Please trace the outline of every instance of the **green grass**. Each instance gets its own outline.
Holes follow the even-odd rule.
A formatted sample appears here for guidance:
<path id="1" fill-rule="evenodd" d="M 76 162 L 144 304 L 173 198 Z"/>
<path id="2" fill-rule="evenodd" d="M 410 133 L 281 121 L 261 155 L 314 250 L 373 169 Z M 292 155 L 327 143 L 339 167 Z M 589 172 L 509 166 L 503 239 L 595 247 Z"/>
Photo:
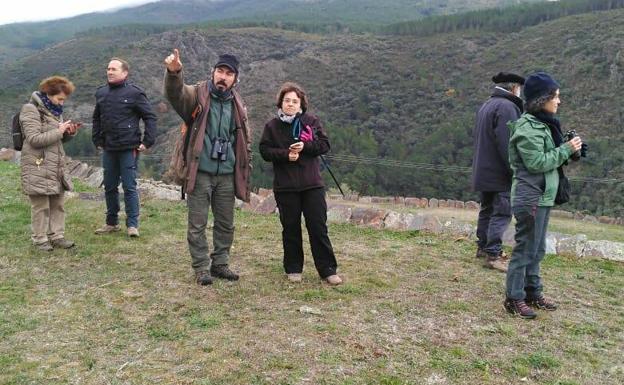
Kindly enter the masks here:
<path id="1" fill-rule="evenodd" d="M 131 240 L 122 233 L 98 237 L 92 232 L 104 219 L 104 203 L 71 199 L 66 202 L 67 236 L 77 241 L 77 248 L 43 253 L 31 247 L 29 239 L 29 205 L 18 190 L 18 167 L 0 163 L 0 186 L 2 190 L 0 236 L 0 384 L 254 384 L 399 385 L 434 384 L 511 384 L 588 385 L 621 384 L 624 378 L 620 348 L 624 345 L 624 266 L 618 263 L 547 255 L 542 272 L 547 292 L 561 305 L 556 312 L 539 312 L 537 320 L 527 321 L 507 315 L 503 309 L 504 275 L 482 268 L 475 259 L 473 242 L 421 233 L 379 231 L 346 225 L 330 225 L 330 235 L 346 285 L 334 289 L 321 282 L 316 274 L 307 244 L 303 283 L 296 285 L 287 281 L 282 270 L 279 218 L 236 211 L 236 231 L 231 264 L 242 275 L 239 282 L 216 281 L 210 288 L 194 285 L 186 243 L 186 209 L 182 203 L 143 200 L 141 208 L 141 238 Z M 321 315 L 299 312 L 302 305 L 318 309 Z"/>

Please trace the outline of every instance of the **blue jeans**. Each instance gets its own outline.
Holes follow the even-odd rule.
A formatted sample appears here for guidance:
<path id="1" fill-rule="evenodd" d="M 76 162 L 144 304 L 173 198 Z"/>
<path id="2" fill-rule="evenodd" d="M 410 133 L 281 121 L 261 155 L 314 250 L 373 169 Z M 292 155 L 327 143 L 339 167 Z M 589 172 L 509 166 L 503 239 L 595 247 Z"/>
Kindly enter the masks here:
<path id="1" fill-rule="evenodd" d="M 512 208 L 516 219 L 515 245 L 513 250 L 508 268 L 506 280 L 506 294 L 508 299 L 523 300 L 527 297 L 537 297 L 542 293 L 543 287 L 540 275 L 540 264 L 545 254 L 546 244 L 546 235 L 551 207 L 524 206 Z"/>
<path id="2" fill-rule="evenodd" d="M 120 208 L 118 187 L 121 180 L 124 193 L 124 200 L 126 216 L 126 226 L 138 228 L 139 206 L 139 198 L 136 180 L 137 170 L 138 153 L 134 150 L 126 150 L 124 151 L 104 151 L 102 163 L 104 170 L 104 176 L 105 196 L 107 209 L 106 220 L 106 224 L 111 225 L 118 225 L 118 215 Z"/>
<path id="3" fill-rule="evenodd" d="M 492 255 L 499 255 L 502 250 L 502 239 L 503 235 L 511 221 L 512 217 L 510 202 L 510 192 L 479 192 L 481 208 L 479 214 L 476 234 L 478 239 L 477 243 L 479 248 Z"/>

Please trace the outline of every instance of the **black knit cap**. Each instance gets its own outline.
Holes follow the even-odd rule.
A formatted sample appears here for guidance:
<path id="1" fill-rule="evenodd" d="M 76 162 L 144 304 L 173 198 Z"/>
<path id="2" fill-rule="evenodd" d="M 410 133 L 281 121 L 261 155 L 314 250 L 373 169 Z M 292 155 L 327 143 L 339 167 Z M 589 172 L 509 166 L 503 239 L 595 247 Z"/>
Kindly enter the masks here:
<path id="1" fill-rule="evenodd" d="M 523 90 L 526 101 L 533 100 L 538 98 L 542 96 L 548 95 L 560 88 L 560 86 L 557 81 L 548 74 L 544 72 L 539 72 L 532 74 L 526 79 Z"/>
<path id="2" fill-rule="evenodd" d="M 511 73 L 503 72 L 499 72 L 499 73 L 495 75 L 492 77 L 492 81 L 497 84 L 500 83 L 517 83 L 523 85 L 525 82 L 525 78 L 519 75 Z"/>
<path id="3" fill-rule="evenodd" d="M 222 66 L 226 66 L 228 67 L 237 74 L 239 73 L 238 69 L 239 63 L 238 59 L 233 55 L 229 54 L 224 54 L 219 56 L 218 60 L 214 67 L 215 68 Z"/>

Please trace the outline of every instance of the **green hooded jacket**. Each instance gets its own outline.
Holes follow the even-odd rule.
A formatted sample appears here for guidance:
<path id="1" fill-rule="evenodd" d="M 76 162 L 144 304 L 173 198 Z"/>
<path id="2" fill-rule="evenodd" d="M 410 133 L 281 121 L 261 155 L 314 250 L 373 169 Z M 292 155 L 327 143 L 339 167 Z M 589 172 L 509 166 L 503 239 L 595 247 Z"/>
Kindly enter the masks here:
<path id="1" fill-rule="evenodd" d="M 509 157 L 510 165 L 513 171 L 513 177 L 511 193 L 511 202 L 513 207 L 526 206 L 553 206 L 559 183 L 559 175 L 557 169 L 570 157 L 573 152 L 569 145 L 565 144 L 556 147 L 549 127 L 534 116 L 524 112 L 518 120 L 509 124 L 510 130 Z"/>

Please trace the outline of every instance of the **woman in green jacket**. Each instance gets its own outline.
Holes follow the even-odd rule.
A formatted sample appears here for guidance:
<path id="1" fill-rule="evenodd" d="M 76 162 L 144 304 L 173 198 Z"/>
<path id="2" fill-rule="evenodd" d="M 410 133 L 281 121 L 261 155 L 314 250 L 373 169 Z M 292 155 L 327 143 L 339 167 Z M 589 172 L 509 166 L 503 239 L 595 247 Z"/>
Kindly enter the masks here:
<path id="1" fill-rule="evenodd" d="M 530 306 L 545 310 L 555 310 L 557 305 L 543 296 L 540 272 L 540 263 L 545 254 L 546 235 L 550 211 L 553 206 L 559 183 L 559 175 L 557 169 L 582 148 L 582 141 L 578 136 L 564 143 L 559 120 L 555 117 L 560 103 L 559 84 L 549 75 L 540 71 L 528 77 L 524 84 L 525 113 L 515 122 L 510 125 L 509 159 L 513 174 L 511 197 L 512 210 L 516 219 L 515 246 L 513 250 L 507 273 L 505 307 L 507 311 L 523 318 L 535 318 L 536 314 Z"/>

